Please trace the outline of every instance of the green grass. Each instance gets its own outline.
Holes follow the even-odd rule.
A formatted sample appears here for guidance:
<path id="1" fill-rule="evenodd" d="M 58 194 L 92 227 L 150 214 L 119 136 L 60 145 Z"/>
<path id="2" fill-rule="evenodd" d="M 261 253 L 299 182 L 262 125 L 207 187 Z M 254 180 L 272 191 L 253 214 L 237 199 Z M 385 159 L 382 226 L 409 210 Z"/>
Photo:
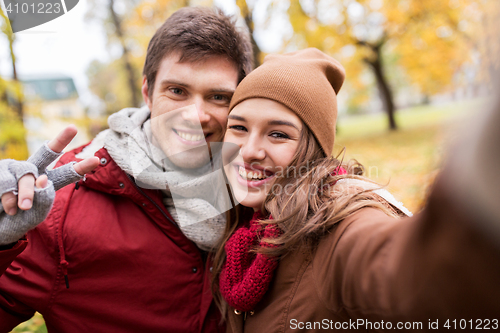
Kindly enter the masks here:
<path id="1" fill-rule="evenodd" d="M 338 153 L 343 147 L 347 148 L 345 160 L 353 158 L 365 166 L 367 176 L 384 185 L 388 184 L 387 188 L 396 198 L 404 203 L 411 211 L 416 212 L 422 208 L 429 188 L 438 172 L 446 151 L 446 147 L 455 135 L 459 135 L 457 124 L 461 124 L 462 119 L 473 115 L 488 104 L 481 100 L 454 103 L 440 106 L 421 106 L 398 111 L 396 120 L 400 130 L 389 132 L 387 117 L 383 114 L 361 116 L 348 118 L 339 120 L 335 149 Z"/>
<path id="2" fill-rule="evenodd" d="M 451 119 L 456 119 L 478 111 L 484 108 L 487 104 L 486 100 L 473 100 L 467 101 L 454 102 L 442 105 L 424 105 L 398 110 L 395 117 L 400 129 L 404 130 L 438 124 L 449 121 Z M 346 117 L 339 117 L 337 128 L 337 134 L 339 138 L 354 138 L 358 139 L 375 135 L 383 135 L 387 134 L 388 122 L 387 116 L 381 113 L 367 115 Z"/>
<path id="3" fill-rule="evenodd" d="M 17 326 L 12 332 L 19 333 L 17 332 L 30 333 L 47 333 L 47 330 L 42 317 L 40 313 L 36 313 L 34 317 L 31 319 Z"/>

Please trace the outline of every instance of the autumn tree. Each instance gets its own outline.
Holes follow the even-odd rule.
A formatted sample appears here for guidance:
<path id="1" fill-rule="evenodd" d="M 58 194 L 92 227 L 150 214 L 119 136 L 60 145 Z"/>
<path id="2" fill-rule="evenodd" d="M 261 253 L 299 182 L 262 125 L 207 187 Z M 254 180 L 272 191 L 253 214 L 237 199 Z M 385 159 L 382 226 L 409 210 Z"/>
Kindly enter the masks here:
<path id="1" fill-rule="evenodd" d="M 174 12 L 178 9 L 189 4 L 189 1 L 163 0 L 154 1 L 118 0 L 109 0 L 105 3 L 94 0 L 93 6 L 88 15 L 88 19 L 101 20 L 106 28 L 106 37 L 110 48 L 118 46 L 121 51 L 121 55 L 107 62 L 93 61 L 87 69 L 90 90 L 103 101 L 107 115 L 126 107 L 139 107 L 142 103 L 141 87 L 142 81 L 142 70 L 148 43 L 158 27 Z M 121 11 L 116 9 L 120 7 L 127 8 Z"/>
<path id="2" fill-rule="evenodd" d="M 124 28 L 130 41 L 130 43 L 134 45 L 135 53 L 135 60 L 142 68 L 145 58 L 147 47 L 151 38 L 159 27 L 164 23 L 166 19 L 179 9 L 190 5 L 192 1 L 186 0 L 158 0 L 154 1 L 147 1 L 139 2 L 129 13 L 124 21 Z M 200 5 L 205 3 L 199 3 Z"/>
<path id="3" fill-rule="evenodd" d="M 254 32 L 255 26 L 254 28 L 253 12 L 253 8 L 250 8 L 246 0 L 236 0 L 236 3 L 240 10 L 240 14 L 242 18 L 243 18 L 248 29 L 251 40 L 253 55 L 254 63 L 254 67 L 258 67 L 261 63 L 262 53 L 254 37 Z"/>
<path id="4" fill-rule="evenodd" d="M 500 37 L 498 33 L 500 30 L 500 23 L 498 19 L 500 16 L 500 1 L 494 0 L 479 0 L 470 4 L 466 11 L 467 20 L 463 23 L 467 25 L 467 30 L 470 31 L 469 35 L 473 37 L 468 39 L 468 48 L 473 52 L 473 61 L 478 65 L 470 69 L 475 72 L 475 82 L 476 86 L 487 86 L 492 93 L 494 75 L 500 71 L 500 60 L 498 56 L 500 53 Z M 471 79 L 464 75 L 461 79 L 469 84 Z"/>
<path id="5" fill-rule="evenodd" d="M 411 84 L 416 85 L 425 96 L 441 92 L 449 86 L 461 65 L 470 58 L 466 48 L 467 33 L 464 22 L 464 11 L 474 0 L 452 0 L 446 1 L 420 0 L 304 0 L 302 1 L 291 1 L 288 10 L 289 19 L 294 31 L 294 36 L 287 42 L 295 44 L 299 48 L 310 46 L 316 47 L 328 53 L 339 57 L 348 70 L 348 77 L 362 73 L 359 63 L 364 63 L 373 74 L 379 90 L 383 106 L 388 116 L 390 130 L 396 130 L 397 126 L 394 116 L 395 112 L 394 91 L 388 79 L 387 68 L 387 56 L 390 55 L 405 72 Z M 347 50 L 352 50 L 347 57 L 341 55 Z"/>
<path id="6" fill-rule="evenodd" d="M 15 83 L 10 80 L 0 77 L 0 103 L 0 159 L 11 158 L 19 160 L 25 160 L 28 156 L 28 152 L 25 137 L 26 133 L 22 122 L 19 118 L 16 109 L 9 104 L 5 96 L 17 93 L 12 89 Z"/>
<path id="7" fill-rule="evenodd" d="M 123 62 L 119 59 L 115 59 L 110 62 L 103 62 L 96 60 L 92 61 L 87 67 L 86 74 L 89 80 L 89 85 L 90 89 L 102 102 L 107 115 L 113 113 L 126 107 L 131 107 L 129 82 L 127 76 L 127 71 L 124 70 Z"/>
<path id="8" fill-rule="evenodd" d="M 122 48 L 122 59 L 125 69 L 127 75 L 127 79 L 131 101 L 131 105 L 136 107 L 140 106 L 141 102 L 141 96 L 140 91 L 136 89 L 138 80 L 140 80 L 140 76 L 138 77 L 132 65 L 130 51 L 126 41 L 126 38 L 123 26 L 122 19 L 118 14 L 114 8 L 115 0 L 108 0 L 108 8 L 110 15 L 112 21 L 114 26 L 115 34 Z"/>
<path id="9" fill-rule="evenodd" d="M 117 7 L 123 7 L 125 12 L 127 12 L 137 5 L 138 1 L 132 0 L 108 0 L 104 2 L 94 0 L 90 2 L 90 8 L 86 16 L 88 20 L 96 20 L 102 23 L 105 28 L 107 43 L 110 48 L 119 48 L 120 52 L 119 58 L 113 59 L 109 65 L 118 72 L 115 76 L 124 82 L 119 84 L 122 91 L 121 96 L 114 95 L 115 89 L 111 89 L 103 94 L 100 88 L 95 89 L 96 85 L 101 86 L 107 82 L 97 82 L 103 79 L 97 69 L 102 69 L 108 73 L 101 73 L 109 78 L 109 72 L 105 65 L 99 67 L 95 62 L 91 64 L 87 71 L 89 75 L 89 80 L 95 84 L 90 84 L 90 89 L 99 97 L 104 101 L 120 99 L 121 104 L 131 107 L 138 107 L 142 104 L 142 99 L 140 91 L 141 83 L 141 68 L 135 63 L 133 53 L 134 45 L 133 41 L 129 38 L 124 21 L 126 16 L 117 11 Z M 120 109 L 110 109 L 106 108 L 107 113 L 112 113 Z M 110 103 L 106 102 L 106 106 L 113 106 L 117 103 Z"/>
<path id="10" fill-rule="evenodd" d="M 9 44 L 13 79 L 7 79 L 0 76 L 0 158 L 26 159 L 28 155 L 26 140 L 25 136 L 26 134 L 23 122 L 23 95 L 22 86 L 17 75 L 16 60 L 14 49 L 15 36 L 11 28 L 8 18 L 2 10 L 0 10 L 0 22 L 2 34 L 5 36 Z"/>
<path id="11" fill-rule="evenodd" d="M 2 16 L 2 32 L 8 40 L 10 57 L 11 58 L 12 78 L 12 82 L 16 87 L 15 97 L 13 101 L 15 105 L 15 110 L 19 119 L 23 119 L 24 97 L 22 91 L 22 86 L 18 77 L 17 70 L 16 57 L 14 52 L 15 36 L 12 30 L 10 25 L 9 20 L 3 11 L 0 11 L 0 15 Z"/>

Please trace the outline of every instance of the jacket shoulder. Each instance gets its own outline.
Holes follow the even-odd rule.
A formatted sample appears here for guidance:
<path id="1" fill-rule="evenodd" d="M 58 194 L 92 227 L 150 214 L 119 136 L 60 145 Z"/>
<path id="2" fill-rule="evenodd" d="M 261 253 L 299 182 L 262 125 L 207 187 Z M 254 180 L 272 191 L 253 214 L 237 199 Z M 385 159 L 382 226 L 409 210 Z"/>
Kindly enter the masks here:
<path id="1" fill-rule="evenodd" d="M 356 306 L 352 304 L 345 304 L 346 300 L 343 296 L 351 283 L 350 279 L 363 279 L 363 272 L 355 270 L 362 267 L 361 263 L 353 263 L 359 259 L 371 261 L 370 257 L 377 256 L 377 244 L 384 241 L 385 237 L 392 233 L 392 229 L 396 228 L 403 221 L 386 215 L 382 210 L 370 208 L 363 208 L 340 222 L 327 234 L 320 241 L 312 261 L 313 276 L 316 290 L 326 307 L 333 311 L 338 311 L 345 306 Z M 368 250 L 372 251 L 369 253 L 359 253 Z"/>

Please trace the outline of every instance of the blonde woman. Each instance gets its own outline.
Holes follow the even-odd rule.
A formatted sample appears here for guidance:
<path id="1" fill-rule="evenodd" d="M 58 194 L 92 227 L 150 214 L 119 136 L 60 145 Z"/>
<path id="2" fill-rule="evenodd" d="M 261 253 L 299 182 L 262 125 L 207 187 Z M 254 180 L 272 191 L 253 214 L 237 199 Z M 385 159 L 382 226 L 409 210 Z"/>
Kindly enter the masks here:
<path id="1" fill-rule="evenodd" d="M 329 329 L 389 330 L 394 329 L 438 329 L 459 328 L 461 318 L 469 330 L 479 327 L 497 328 L 500 310 L 500 276 L 499 253 L 485 238 L 468 214 L 468 210 L 454 201 L 451 188 L 443 179 L 436 185 L 425 210 L 414 217 L 386 191 L 361 176 L 361 167 L 355 163 L 344 165 L 332 157 L 337 109 L 336 97 L 344 79 L 344 70 L 339 63 L 316 49 L 309 49 L 289 54 L 268 56 L 262 65 L 240 82 L 231 102 L 225 141 L 239 146 L 237 157 L 226 165 L 225 172 L 235 198 L 241 204 L 232 210 L 222 243 L 214 262 L 214 293 L 227 321 L 228 332 L 273 332 L 318 331 Z M 486 221 L 494 215 L 477 216 Z"/>

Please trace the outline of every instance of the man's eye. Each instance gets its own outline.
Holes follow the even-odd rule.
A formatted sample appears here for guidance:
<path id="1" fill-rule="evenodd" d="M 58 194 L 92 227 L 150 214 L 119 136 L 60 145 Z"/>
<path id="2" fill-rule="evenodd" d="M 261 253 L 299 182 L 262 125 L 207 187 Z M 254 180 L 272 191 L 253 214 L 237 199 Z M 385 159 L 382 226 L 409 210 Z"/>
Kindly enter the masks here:
<path id="1" fill-rule="evenodd" d="M 219 101 L 229 102 L 230 98 L 224 95 L 214 95 L 213 98 L 214 100 Z"/>
<path id="2" fill-rule="evenodd" d="M 182 95 L 183 93 L 182 89 L 178 88 L 170 88 L 170 91 L 174 94 L 178 95 Z"/>

